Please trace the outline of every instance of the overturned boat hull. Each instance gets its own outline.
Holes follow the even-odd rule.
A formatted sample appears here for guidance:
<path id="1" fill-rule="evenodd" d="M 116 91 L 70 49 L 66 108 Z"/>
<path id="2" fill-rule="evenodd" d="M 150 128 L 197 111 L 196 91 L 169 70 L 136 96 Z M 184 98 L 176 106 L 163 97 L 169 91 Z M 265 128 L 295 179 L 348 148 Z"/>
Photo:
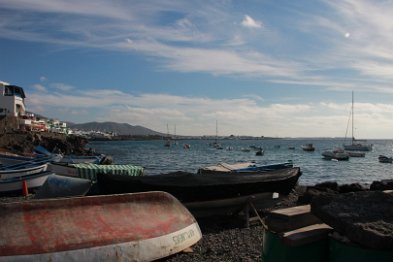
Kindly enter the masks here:
<path id="1" fill-rule="evenodd" d="M 171 255 L 189 247 L 201 239 L 201 233 L 198 225 L 194 218 L 189 212 L 176 198 L 165 192 L 148 192 L 146 193 L 57 199 L 39 200 L 16 203 L 0 204 L 0 222 L 2 226 L 0 230 L 0 261 L 150 261 Z"/>

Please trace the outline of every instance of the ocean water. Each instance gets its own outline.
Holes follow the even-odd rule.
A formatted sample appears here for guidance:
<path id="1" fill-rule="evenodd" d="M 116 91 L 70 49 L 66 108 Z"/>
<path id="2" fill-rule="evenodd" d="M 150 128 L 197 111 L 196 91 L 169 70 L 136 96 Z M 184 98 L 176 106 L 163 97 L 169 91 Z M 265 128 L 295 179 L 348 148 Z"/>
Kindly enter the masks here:
<path id="1" fill-rule="evenodd" d="M 221 151 L 209 146 L 210 140 L 178 140 L 170 147 L 164 147 L 164 140 L 148 141 L 92 141 L 87 146 L 93 148 L 96 152 L 111 155 L 114 163 L 144 166 L 146 175 L 153 175 L 178 171 L 196 172 L 198 168 L 223 162 L 231 163 L 249 161 L 253 161 L 258 164 L 272 164 L 292 160 L 295 166 L 299 166 L 303 172 L 299 180 L 300 185 L 311 185 L 326 181 L 336 181 L 340 184 L 354 183 L 371 184 L 374 180 L 393 179 L 393 164 L 378 163 L 378 155 L 393 156 L 393 140 L 371 140 L 367 142 L 373 144 L 373 151 L 367 152 L 365 158 L 351 158 L 347 161 L 331 161 L 322 159 L 322 152 L 342 145 L 344 141 L 337 139 L 309 139 L 305 140 L 299 139 L 267 139 L 263 140 L 218 140 L 223 147 Z M 261 146 L 265 151 L 264 156 L 256 156 L 255 151 L 243 152 L 241 148 L 248 148 L 252 146 Z M 314 152 L 306 152 L 301 149 L 302 144 L 311 143 L 317 148 Z M 189 144 L 191 149 L 184 149 L 183 144 Z M 229 146 L 233 150 L 226 150 Z M 295 147 L 294 151 L 288 148 Z"/>

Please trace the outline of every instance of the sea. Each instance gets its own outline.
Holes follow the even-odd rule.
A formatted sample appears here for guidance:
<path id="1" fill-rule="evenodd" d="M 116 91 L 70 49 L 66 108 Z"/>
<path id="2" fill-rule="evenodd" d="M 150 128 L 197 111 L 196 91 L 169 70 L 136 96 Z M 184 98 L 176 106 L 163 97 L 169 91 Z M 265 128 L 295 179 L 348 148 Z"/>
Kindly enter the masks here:
<path id="1" fill-rule="evenodd" d="M 172 142 L 170 147 L 165 147 L 165 140 L 137 141 L 93 141 L 86 145 L 97 152 L 111 156 L 114 164 L 131 164 L 145 167 L 145 175 L 154 175 L 180 171 L 196 173 L 199 168 L 223 162 L 229 163 L 244 162 L 254 162 L 258 164 L 271 164 L 292 161 L 294 165 L 301 168 L 302 174 L 299 180 L 299 185 L 313 185 L 327 181 L 335 181 L 339 184 L 359 183 L 365 185 L 369 185 L 374 181 L 393 179 L 393 164 L 378 162 L 378 155 L 385 155 L 389 157 L 393 155 L 393 140 L 368 140 L 367 142 L 373 144 L 373 150 L 366 153 L 365 157 L 357 158 L 353 157 L 346 161 L 340 161 L 324 160 L 321 155 L 323 151 L 333 149 L 342 145 L 345 141 L 341 139 L 267 139 L 249 140 L 225 139 L 217 141 L 222 145 L 223 149 L 216 149 L 208 145 L 214 141 L 204 139 L 196 140 L 176 140 Z M 264 156 L 257 156 L 254 150 L 245 153 L 242 149 L 261 146 L 264 150 Z M 307 143 L 312 143 L 316 149 L 314 152 L 307 152 L 302 150 L 301 146 Z M 184 144 L 190 145 L 189 149 L 185 149 Z"/>

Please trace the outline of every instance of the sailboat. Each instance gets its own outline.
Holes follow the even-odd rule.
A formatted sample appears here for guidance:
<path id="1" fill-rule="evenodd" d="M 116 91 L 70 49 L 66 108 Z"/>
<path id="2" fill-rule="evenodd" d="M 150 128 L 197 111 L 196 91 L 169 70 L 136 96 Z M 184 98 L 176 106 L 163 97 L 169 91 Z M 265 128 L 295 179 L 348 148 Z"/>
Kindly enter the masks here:
<path id="1" fill-rule="evenodd" d="M 215 141 L 211 143 L 210 142 L 210 146 L 211 146 L 217 149 L 221 149 L 219 150 L 223 149 L 223 148 L 218 141 L 218 122 L 216 119 L 216 134 Z"/>
<path id="2" fill-rule="evenodd" d="M 343 144 L 344 150 L 351 151 L 371 151 L 373 146 L 372 144 L 368 144 L 365 140 L 356 140 L 354 136 L 354 93 L 352 90 L 352 107 L 351 111 L 352 127 L 351 125 L 352 131 L 352 137 L 351 144 Z"/>
<path id="3" fill-rule="evenodd" d="M 166 147 L 170 147 L 171 145 L 169 133 L 169 128 L 167 123 L 167 139 L 164 145 Z"/>

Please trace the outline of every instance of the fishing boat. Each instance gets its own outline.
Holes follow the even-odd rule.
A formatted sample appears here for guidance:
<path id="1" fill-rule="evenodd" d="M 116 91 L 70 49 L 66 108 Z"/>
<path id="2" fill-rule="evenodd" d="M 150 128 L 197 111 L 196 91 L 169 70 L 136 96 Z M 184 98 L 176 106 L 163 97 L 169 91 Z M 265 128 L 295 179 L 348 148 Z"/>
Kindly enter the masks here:
<path id="1" fill-rule="evenodd" d="M 355 139 L 354 132 L 354 92 L 352 92 L 352 99 L 351 118 L 352 122 L 351 127 L 351 136 L 352 134 L 351 144 L 343 144 L 343 148 L 348 151 L 371 151 L 373 146 L 372 144 L 368 144 L 366 140 L 359 140 Z"/>
<path id="2" fill-rule="evenodd" d="M 6 166 L 1 167 L 0 170 L 0 180 L 8 179 L 18 177 L 23 177 L 25 176 L 37 174 L 46 171 L 48 166 L 45 162 L 45 164 L 38 163 L 34 165 L 27 163 L 26 165 Z"/>
<path id="3" fill-rule="evenodd" d="M 107 174 L 101 174 L 97 177 L 99 194 L 111 194 L 141 192 L 152 191 L 164 191 L 170 193 L 183 202 L 200 201 L 241 196 L 266 192 L 276 192 L 284 194 L 288 194 L 297 183 L 301 173 L 298 167 L 284 169 L 259 173 L 249 173 L 245 172 L 239 173 L 224 173 L 212 175 L 204 175 L 191 173 L 179 172 L 158 175 L 136 176 L 119 176 Z"/>
<path id="4" fill-rule="evenodd" d="M 315 148 L 312 143 L 307 143 L 309 144 L 302 145 L 301 147 L 304 151 L 311 152 L 315 151 Z"/>
<path id="5" fill-rule="evenodd" d="M 197 243 L 201 238 L 201 232 L 197 222 L 191 214 L 176 198 L 165 192 L 147 192 L 145 193 L 50 199 L 37 200 L 22 202 L 0 204 L 0 237 L 1 241 L 0 250 L 0 262 L 7 261 L 153 261 L 177 253 Z"/>
<path id="6" fill-rule="evenodd" d="M 21 195 L 23 192 L 24 186 L 26 186 L 26 190 L 35 190 L 42 186 L 45 182 L 49 175 L 53 174 L 52 172 L 48 171 L 44 171 L 38 173 L 21 176 L 12 177 L 8 178 L 4 178 L 0 179 L 0 194 L 2 195 L 15 194 Z"/>
<path id="7" fill-rule="evenodd" d="M 198 170 L 198 174 L 215 174 L 238 173 L 259 173 L 269 171 L 284 169 L 293 167 L 293 162 L 289 161 L 287 162 L 279 163 L 264 165 L 258 165 L 254 163 L 250 162 L 238 163 L 231 164 L 225 163 L 221 163 L 214 165 L 203 167 Z"/>
<path id="8" fill-rule="evenodd" d="M 139 176 L 143 175 L 144 169 L 143 167 L 127 164 L 124 165 L 120 164 L 104 165 L 89 163 L 79 163 L 75 164 L 69 163 L 59 163 L 53 162 L 48 165 L 48 169 L 57 174 L 66 176 L 83 178 L 88 179 L 94 182 L 97 180 L 97 174 L 104 174 L 104 173 L 117 175 L 130 176 Z"/>
<path id="9" fill-rule="evenodd" d="M 17 164 L 22 162 L 31 161 L 35 159 L 35 156 L 24 156 L 7 152 L 3 152 L 5 153 L 0 153 L 0 164 L 5 165 L 12 165 Z"/>

